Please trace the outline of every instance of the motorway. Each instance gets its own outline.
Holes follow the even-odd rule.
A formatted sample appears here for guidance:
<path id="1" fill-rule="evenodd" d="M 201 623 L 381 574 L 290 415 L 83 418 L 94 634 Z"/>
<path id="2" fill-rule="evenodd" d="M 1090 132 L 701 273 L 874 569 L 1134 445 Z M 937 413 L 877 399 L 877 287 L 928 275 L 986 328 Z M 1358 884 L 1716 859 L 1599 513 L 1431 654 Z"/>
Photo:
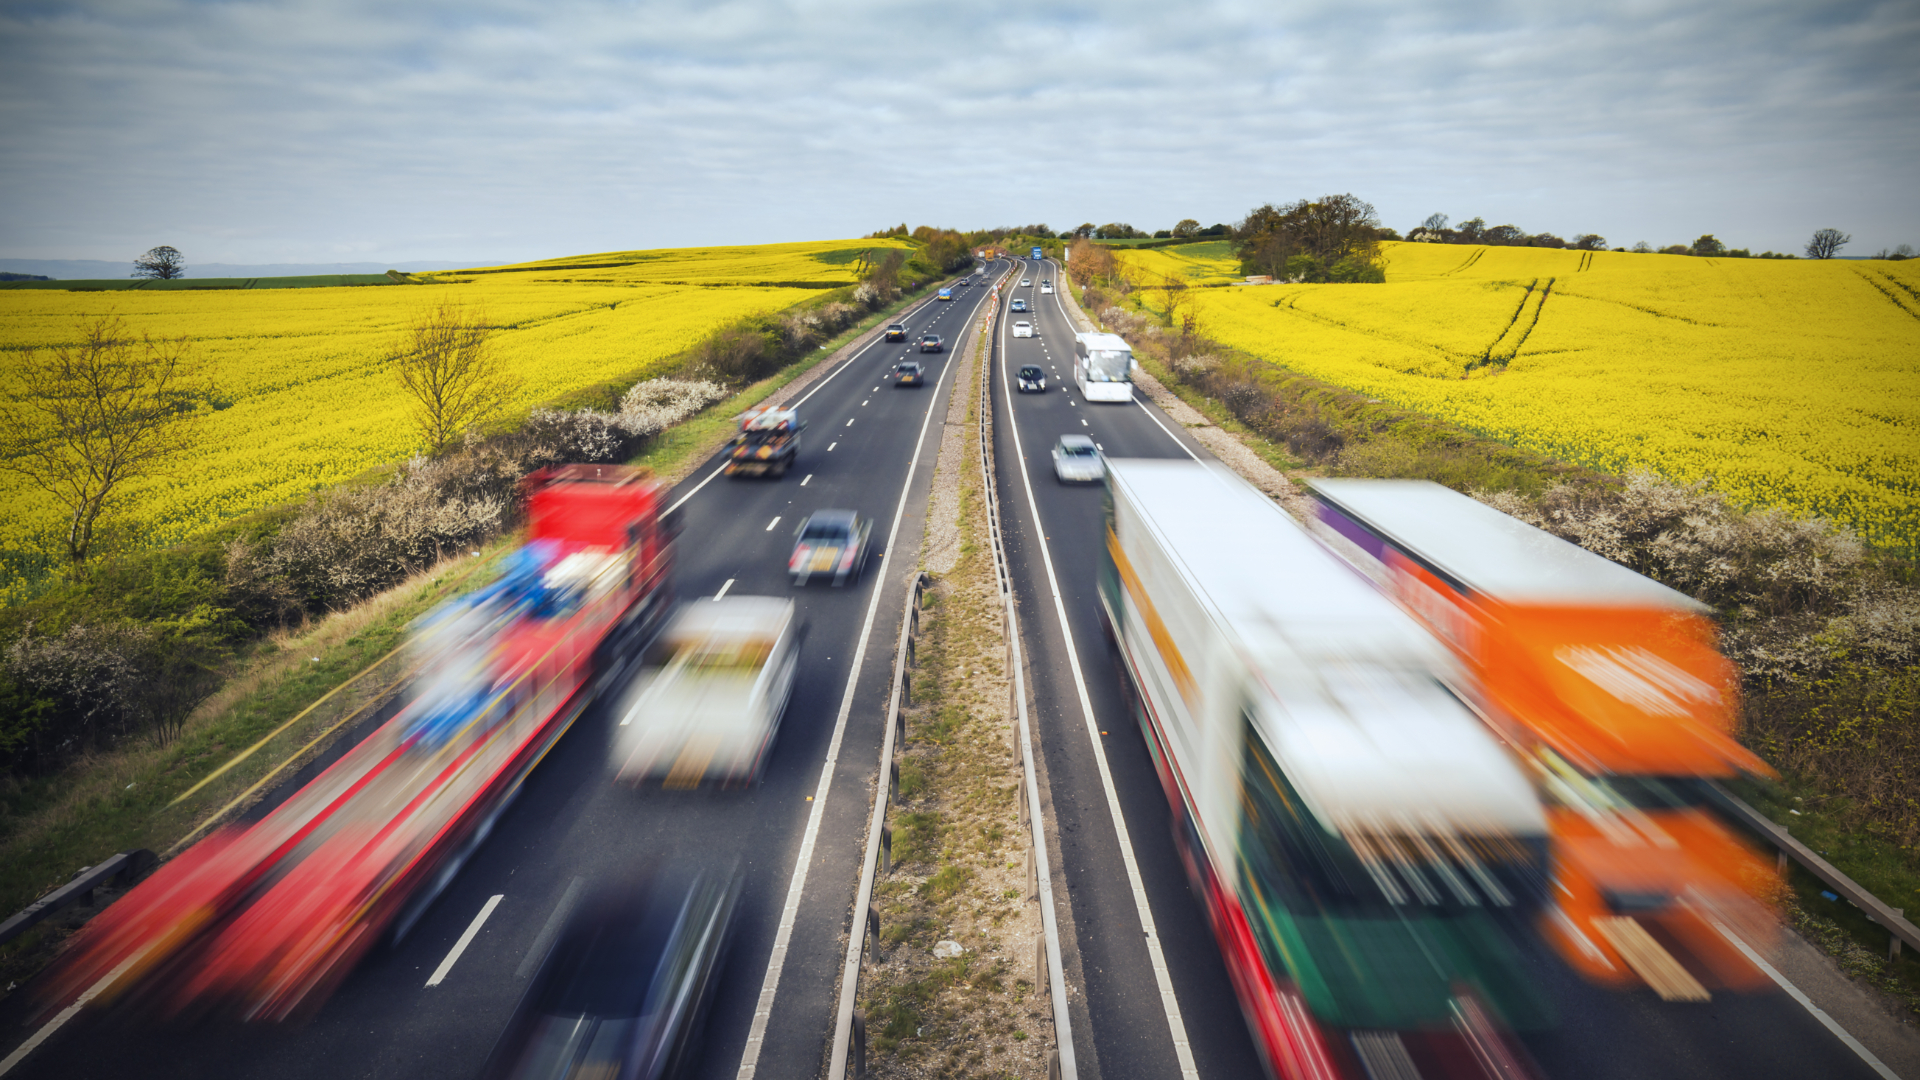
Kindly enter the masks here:
<path id="1" fill-rule="evenodd" d="M 712 460 L 675 490 L 683 520 L 677 576 L 681 597 L 754 594 L 796 597 L 809 629 L 794 697 L 761 785 L 748 791 L 636 792 L 608 780 L 606 709 L 590 708 L 535 772 L 487 841 L 403 943 L 372 955 L 310 1024 L 130 1030 L 91 1012 L 63 1027 L 10 1075 L 28 1077 L 212 1076 L 337 1077 L 472 1077 L 516 1003 L 545 935 L 583 883 L 639 858 L 739 859 L 747 877 L 739 925 L 697 1065 L 699 1077 L 814 1077 L 822 1074 L 881 738 L 895 623 L 921 532 L 954 353 L 924 355 L 875 340 L 803 392 L 798 406 L 809 425 L 797 465 L 782 481 L 724 479 Z M 1080 1078 L 1258 1077 L 1260 1066 L 1203 914 L 1189 893 L 1161 788 L 1125 705 L 1098 623 L 1095 577 L 1103 526 L 1100 488 L 1056 485 L 1047 452 L 1060 434 L 1090 433 L 1111 457 L 1211 457 L 1150 402 L 1089 405 L 1071 385 L 1072 325 L 1059 297 L 1039 294 L 1044 265 L 1033 288 L 1006 287 L 1002 299 L 1026 298 L 1036 311 L 999 318 L 994 346 L 995 462 L 1047 809 Z M 1515 935 L 1558 1025 L 1523 1038 L 1545 1077 L 1873 1077 L 1861 1060 L 1786 994 L 1718 995 L 1707 1005 L 1662 1004 L 1649 993 L 1609 993 L 1583 983 L 1528 934 Z M 794 527 L 809 511 L 849 507 L 874 520 L 874 547 L 887 553 L 857 585 L 790 588 L 784 566 Z M 954 347 L 991 290 L 976 285 L 902 316 L 913 337 L 933 329 Z M 882 377 L 903 358 L 928 360 L 933 386 L 895 390 Z M 1053 385 L 1041 396 L 1011 393 L 1010 369 L 1028 362 L 1045 368 Z M 1039 337 L 1013 340 L 1007 328 L 1018 317 L 1035 322 Z"/>
<path id="2" fill-rule="evenodd" d="M 995 340 L 995 454 L 1005 533 L 1029 665 L 1030 709 L 1040 739 L 1057 840 L 1056 894 L 1069 898 L 1061 922 L 1074 928 L 1067 971 L 1083 991 L 1076 1000 L 1075 1040 L 1083 1077 L 1132 1078 L 1259 1076 L 1260 1065 L 1203 911 L 1190 891 L 1172 833 L 1171 814 L 1143 740 L 1123 701 L 1117 670 L 1100 630 L 1096 578 L 1105 520 L 1100 486 L 1060 486 L 1053 476 L 1049 449 L 1061 434 L 1089 433 L 1110 457 L 1215 459 L 1142 394 L 1133 404 L 1088 403 L 1070 378 L 1074 326 L 1059 296 L 1040 293 L 1041 278 L 1060 279 L 1051 263 L 1029 274 L 1035 285 L 1011 290 L 1007 299 L 1026 298 L 1034 313 L 1005 315 Z M 1874 1077 L 1875 1072 L 1786 993 L 1720 994 L 1700 1005 L 1661 1002 L 1650 992 L 1611 993 L 1583 982 L 1532 934 L 1520 929 L 1513 935 L 1535 985 L 1558 1019 L 1554 1027 L 1522 1036 L 1541 1073 L 1554 1078 L 1733 1077 Z M 1022 395 L 1012 388 L 1011 372 L 1029 362 L 1048 372 L 1048 392 Z M 1006 327 L 1017 318 L 1035 322 L 1036 338 L 1013 338 Z"/>
<path id="3" fill-rule="evenodd" d="M 813 1077 L 823 1069 L 872 780 L 876 776 L 897 621 L 909 572 L 915 568 L 940 430 L 928 420 L 945 414 L 953 355 L 913 352 L 921 332 L 940 332 L 952 347 L 991 289 L 970 286 L 950 302 L 924 301 L 899 318 L 912 332 L 906 345 L 874 339 L 796 398 L 806 429 L 796 466 L 781 480 L 718 478 L 716 458 L 675 491 L 683 521 L 675 575 L 682 600 L 717 594 L 792 596 L 808 628 L 794 694 L 760 786 L 748 790 L 640 791 L 613 784 L 607 768 L 610 692 L 585 713 L 528 780 L 491 835 L 401 945 L 371 954 L 313 1021 L 301 1026 L 223 1025 L 129 1031 L 92 1010 L 66 1025 L 22 1062 L 13 1076 L 54 1078 L 268 1076 L 279 1078 L 467 1078 L 475 1075 L 527 983 L 539 939 L 577 887 L 635 859 L 740 860 L 746 878 L 735 936 L 708 1024 L 697 1076 Z M 809 512 L 848 507 L 873 520 L 874 560 L 857 584 L 792 588 L 784 572 L 794 530 Z M 898 390 L 882 380 L 895 362 L 910 357 L 928 362 L 931 386 Z M 427 986 L 484 911 L 484 920 L 437 985 Z"/>

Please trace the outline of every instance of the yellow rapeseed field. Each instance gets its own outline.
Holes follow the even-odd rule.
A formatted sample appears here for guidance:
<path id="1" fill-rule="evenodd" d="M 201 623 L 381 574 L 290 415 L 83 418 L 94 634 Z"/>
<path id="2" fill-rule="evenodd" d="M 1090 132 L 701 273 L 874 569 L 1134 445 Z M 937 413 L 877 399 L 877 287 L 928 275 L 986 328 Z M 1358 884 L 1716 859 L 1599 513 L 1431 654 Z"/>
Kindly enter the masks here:
<path id="1" fill-rule="evenodd" d="M 1496 438 L 1610 471 L 1646 469 L 1682 482 L 1706 479 L 1744 505 L 1781 507 L 1846 523 L 1878 545 L 1920 549 L 1920 262 L 1765 260 L 1396 243 L 1385 245 L 1385 285 L 1279 285 L 1197 289 L 1195 306 L 1209 336 L 1237 349 Z M 1172 269 L 1196 279 L 1190 261 L 1152 250 L 1120 255 L 1146 284 Z M 1234 275 L 1231 255 L 1214 256 L 1214 281 Z"/>
<path id="2" fill-rule="evenodd" d="M 133 331 L 195 340 L 197 358 L 215 368 L 223 406 L 208 417 L 199 450 L 174 462 L 167 474 L 131 489 L 126 518 L 144 527 L 155 544 L 181 541 L 235 516 L 299 497 L 414 453 L 422 446 L 388 362 L 395 337 L 419 312 L 446 298 L 483 310 L 499 329 L 494 341 L 524 379 L 518 407 L 527 408 L 617 376 L 643 377 L 720 323 L 754 311 L 781 309 L 817 295 L 821 285 L 852 283 L 858 253 L 900 242 L 864 240 L 610 253 L 512 267 L 419 276 L 424 285 L 263 290 L 70 292 L 57 290 L 0 290 L 0 357 L 74 341 L 79 324 L 105 314 L 122 317 Z M 57 506 L 15 474 L 0 473 L 0 598 L 17 586 L 19 569 L 36 564 L 61 516 Z"/>

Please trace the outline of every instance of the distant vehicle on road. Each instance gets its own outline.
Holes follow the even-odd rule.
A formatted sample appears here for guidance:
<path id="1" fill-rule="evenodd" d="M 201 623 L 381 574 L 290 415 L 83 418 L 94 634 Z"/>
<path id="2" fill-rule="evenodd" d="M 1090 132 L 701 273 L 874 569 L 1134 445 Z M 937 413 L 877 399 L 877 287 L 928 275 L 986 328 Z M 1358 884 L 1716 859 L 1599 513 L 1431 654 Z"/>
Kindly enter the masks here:
<path id="1" fill-rule="evenodd" d="M 1079 332 L 1075 336 L 1074 372 L 1076 384 L 1088 402 L 1129 402 L 1133 400 L 1132 372 L 1134 364 L 1130 344 L 1116 334 Z"/>
<path id="2" fill-rule="evenodd" d="M 868 544 L 872 524 L 852 510 L 821 510 L 804 519 L 796 532 L 796 540 L 789 562 L 789 574 L 794 585 L 805 585 L 815 576 L 829 576 L 835 586 L 859 580 L 869 556 Z"/>
<path id="3" fill-rule="evenodd" d="M 1022 278 L 1020 281 L 1020 287 L 1030 287 L 1033 281 L 1029 278 Z"/>
<path id="4" fill-rule="evenodd" d="M 951 301 L 953 297 L 951 288 L 941 288 L 937 294 L 936 299 L 940 301 Z"/>
<path id="5" fill-rule="evenodd" d="M 1029 311 L 1026 299 L 1017 298 L 1011 301 L 1010 310 L 1016 313 L 1023 313 Z"/>
<path id="6" fill-rule="evenodd" d="M 1014 322 L 1012 329 L 1012 336 L 1019 338 L 1023 337 L 1030 338 L 1034 336 L 1034 330 L 1032 324 L 1024 320 Z"/>
<path id="7" fill-rule="evenodd" d="M 618 778 L 635 784 L 659 778 L 667 788 L 693 788 L 710 779 L 723 783 L 751 783 L 758 780 L 791 694 L 797 661 L 799 632 L 792 600 L 750 596 L 728 596 L 682 604 L 642 655 L 638 672 L 620 699 L 613 753 Z"/>
<path id="8" fill-rule="evenodd" d="M 648 868 L 595 888 L 571 913 L 482 1069 L 485 1080 L 541 1080 L 603 1078 L 650 1080 L 688 1074 L 698 1054 L 706 1014 L 722 968 L 741 885 L 735 866 Z"/>
<path id="9" fill-rule="evenodd" d="M 923 386 L 925 382 L 925 373 L 922 365 L 916 361 L 906 361 L 894 366 L 894 383 L 895 387 L 910 386 Z"/>
<path id="10" fill-rule="evenodd" d="M 889 342 L 907 340 L 908 330 L 903 324 L 895 323 L 888 326 L 885 332 L 885 340 Z"/>
<path id="11" fill-rule="evenodd" d="M 1044 371 L 1036 365 L 1023 365 L 1016 371 L 1016 384 L 1019 392 L 1044 392 L 1046 388 L 1046 379 Z"/>
<path id="12" fill-rule="evenodd" d="M 1048 282 L 1042 282 L 1041 287 L 1041 292 L 1044 294 L 1052 294 L 1054 291 L 1053 286 Z"/>
<path id="13" fill-rule="evenodd" d="M 1043 252 L 1042 248 L 1038 246 L 1031 247 L 1031 258 L 1035 261 L 1040 261 L 1043 257 Z"/>
<path id="14" fill-rule="evenodd" d="M 962 277 L 956 284 L 960 286 L 970 286 L 970 278 Z"/>
<path id="15" fill-rule="evenodd" d="M 739 431 L 729 443 L 725 471 L 728 476 L 784 475 L 797 458 L 801 431 L 807 426 L 792 409 L 776 409 L 765 406 L 748 411 L 738 418 Z"/>
<path id="16" fill-rule="evenodd" d="M 944 341 L 939 335 L 930 333 L 922 336 L 919 342 L 918 348 L 921 353 L 929 352 L 940 353 L 944 351 Z"/>
<path id="17" fill-rule="evenodd" d="M 1079 434 L 1062 435 L 1051 452 L 1057 481 L 1064 483 L 1082 483 L 1099 482 L 1106 476 L 1104 457 L 1091 437 Z"/>

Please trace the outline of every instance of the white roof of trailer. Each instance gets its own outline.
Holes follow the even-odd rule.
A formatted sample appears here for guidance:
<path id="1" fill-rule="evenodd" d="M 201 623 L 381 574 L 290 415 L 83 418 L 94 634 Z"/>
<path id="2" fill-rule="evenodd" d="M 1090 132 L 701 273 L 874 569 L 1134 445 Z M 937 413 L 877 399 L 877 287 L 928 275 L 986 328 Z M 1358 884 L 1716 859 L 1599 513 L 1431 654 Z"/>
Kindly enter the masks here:
<path id="1" fill-rule="evenodd" d="M 1315 479 L 1308 484 L 1337 510 L 1436 571 L 1471 590 L 1504 602 L 1620 607 L 1653 607 L 1705 613 L 1711 608 L 1671 588 L 1435 482 L 1401 480 Z"/>
<path id="2" fill-rule="evenodd" d="M 1116 334 L 1104 332 L 1077 332 L 1075 336 L 1077 341 L 1090 348 L 1131 351 L 1131 346 L 1124 338 Z"/>
<path id="3" fill-rule="evenodd" d="M 795 607 L 794 601 L 779 598 L 748 596 L 729 596 L 718 599 L 704 598 L 687 602 L 675 614 L 665 632 L 669 640 L 692 638 L 771 638 L 777 636 L 793 618 Z"/>
<path id="4" fill-rule="evenodd" d="M 1222 628 L 1259 668 L 1277 707 L 1259 717 L 1268 743 L 1313 809 L 1335 829 L 1354 823 L 1395 829 L 1410 818 L 1429 826 L 1535 832 L 1545 829 L 1539 805 L 1524 776 L 1482 724 L 1437 681 L 1458 663 L 1443 646 L 1355 571 L 1323 547 L 1272 501 L 1226 470 L 1190 461 L 1111 460 L 1109 476 L 1223 622 Z"/>

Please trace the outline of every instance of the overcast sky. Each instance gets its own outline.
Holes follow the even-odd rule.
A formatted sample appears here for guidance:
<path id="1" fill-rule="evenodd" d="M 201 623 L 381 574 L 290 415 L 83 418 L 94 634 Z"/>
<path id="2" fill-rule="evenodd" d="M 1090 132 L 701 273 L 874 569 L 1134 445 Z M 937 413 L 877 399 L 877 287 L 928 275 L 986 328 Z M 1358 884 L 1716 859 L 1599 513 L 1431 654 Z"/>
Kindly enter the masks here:
<path id="1" fill-rule="evenodd" d="M 1233 223 L 1258 203 L 1351 190 L 1402 232 L 1434 211 L 1562 234 L 1597 231 L 1616 244 L 1686 242 L 1709 231 L 1731 245 L 1797 251 L 1816 227 L 1851 232 L 1853 256 L 1920 237 L 1920 2 L 1389 3 L 876 3 L 428 2 L 0 2 L 0 257 L 128 259 L 162 242 L 201 262 L 519 260 L 610 249 L 850 237 L 902 221 L 957 227 L 1123 221 L 1152 231 L 1185 217 Z"/>

